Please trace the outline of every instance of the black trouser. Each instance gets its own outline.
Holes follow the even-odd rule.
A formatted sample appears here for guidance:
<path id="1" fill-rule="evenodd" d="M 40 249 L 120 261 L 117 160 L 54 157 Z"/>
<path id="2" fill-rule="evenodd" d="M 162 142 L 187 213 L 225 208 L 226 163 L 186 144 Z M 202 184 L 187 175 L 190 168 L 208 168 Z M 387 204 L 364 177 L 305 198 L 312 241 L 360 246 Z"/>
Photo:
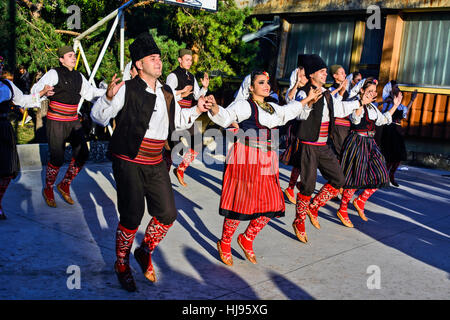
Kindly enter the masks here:
<path id="1" fill-rule="evenodd" d="M 120 159 L 113 157 L 112 164 L 113 172 L 116 183 L 118 209 L 120 216 L 120 224 L 124 227 L 130 230 L 134 230 L 138 228 L 141 222 L 145 209 L 145 199 L 147 202 L 147 206 L 149 214 L 154 217 L 161 223 L 165 225 L 170 225 L 176 220 L 177 212 L 170 178 L 164 161 L 156 165 L 143 165 Z"/>
<path id="2" fill-rule="evenodd" d="M 70 121 L 57 121 L 47 119 L 47 138 L 50 154 L 50 162 L 53 166 L 60 167 L 64 164 L 65 145 L 67 141 L 70 143 L 72 148 L 72 156 L 75 160 L 76 166 L 81 167 L 88 160 L 89 152 L 87 145 L 87 140 L 83 129 L 80 120 Z"/>
<path id="3" fill-rule="evenodd" d="M 300 178 L 301 176 L 300 193 L 306 196 L 310 196 L 314 193 L 317 176 L 317 169 L 319 169 L 322 175 L 334 188 L 339 189 L 344 185 L 345 179 L 340 165 L 334 153 L 331 149 L 329 145 L 322 146 L 302 144 L 300 149 L 301 155 L 300 154 L 301 162 L 300 166 L 301 168 Z"/>
<path id="4" fill-rule="evenodd" d="M 338 125 L 335 125 L 334 131 L 333 132 L 331 138 L 333 145 L 334 150 L 339 160 L 341 159 L 341 157 L 342 147 L 347 136 L 349 135 L 350 131 L 350 127 Z"/>

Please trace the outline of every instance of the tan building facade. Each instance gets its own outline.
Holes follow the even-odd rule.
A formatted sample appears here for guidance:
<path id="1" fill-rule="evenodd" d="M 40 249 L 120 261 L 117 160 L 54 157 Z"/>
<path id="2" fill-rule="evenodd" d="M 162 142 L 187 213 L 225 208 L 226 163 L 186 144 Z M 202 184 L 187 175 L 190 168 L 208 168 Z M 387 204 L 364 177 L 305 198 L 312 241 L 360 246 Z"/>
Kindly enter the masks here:
<path id="1" fill-rule="evenodd" d="M 235 0 L 239 6 L 250 6 L 253 10 L 253 15 L 263 21 L 271 21 L 275 16 L 279 17 L 280 25 L 277 38 L 278 52 L 275 76 L 284 84 L 295 67 L 298 53 L 316 53 L 322 56 L 328 65 L 342 64 L 348 73 L 359 70 L 364 76 L 374 76 L 380 80 L 380 98 L 383 86 L 391 80 L 397 80 L 405 94 L 405 103 L 409 101 L 411 92 L 417 89 L 419 93 L 404 124 L 407 136 L 437 139 L 450 139 L 450 0 L 375 1 L 331 0 L 312 1 L 308 0 Z"/>

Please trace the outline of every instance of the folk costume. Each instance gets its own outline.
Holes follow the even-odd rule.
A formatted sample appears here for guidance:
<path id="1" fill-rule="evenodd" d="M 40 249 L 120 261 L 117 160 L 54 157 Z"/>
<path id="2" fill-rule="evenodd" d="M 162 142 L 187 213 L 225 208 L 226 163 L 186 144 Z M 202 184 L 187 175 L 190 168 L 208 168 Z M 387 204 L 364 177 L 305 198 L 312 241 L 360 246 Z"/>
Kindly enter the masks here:
<path id="1" fill-rule="evenodd" d="M 287 145 L 286 149 L 281 156 L 280 159 L 281 162 L 292 167 L 290 178 L 288 186 L 284 191 L 284 193 L 290 202 L 294 204 L 296 203 L 295 194 L 294 190 L 300 175 L 300 169 L 299 165 L 300 161 L 298 159 L 301 145 L 299 141 L 296 136 L 299 126 L 301 122 L 295 119 L 290 121 L 287 125 Z M 290 101 L 289 94 L 291 90 L 293 90 L 297 82 L 297 73 L 298 67 L 291 72 L 290 79 L 290 85 L 286 93 L 285 99 L 288 103 Z M 302 99 L 299 95 L 300 91 L 298 89 L 294 97 L 294 101 L 299 101 Z"/>
<path id="2" fill-rule="evenodd" d="M 285 213 L 285 205 L 279 181 L 278 158 L 277 153 L 272 149 L 271 134 L 271 129 L 284 125 L 290 120 L 298 117 L 305 120 L 308 116 L 311 110 L 295 100 L 284 106 L 280 106 L 274 103 L 258 103 L 249 96 L 248 100 L 236 100 L 226 108 L 219 107 L 219 112 L 214 116 L 208 113 L 211 120 L 226 129 L 233 122 L 238 122 L 240 127 L 236 141 L 227 153 L 219 211 L 220 215 L 224 216 L 222 237 L 217 244 L 220 257 L 225 264 L 232 265 L 231 246 L 232 237 L 241 221 L 250 221 L 246 231 L 238 236 L 237 241 L 249 261 L 256 264 L 256 258 L 253 249 L 253 242 L 256 236 L 267 224 L 274 217 L 283 217 Z"/>
<path id="3" fill-rule="evenodd" d="M 129 291 L 136 291 L 136 286 L 129 266 L 129 257 L 134 238 L 143 217 L 146 201 L 152 218 L 146 228 L 145 235 L 140 247 L 133 252 L 147 279 L 154 282 L 156 278 L 151 259 L 152 252 L 165 236 L 177 217 L 177 212 L 169 174 L 163 160 L 162 153 L 166 141 L 174 130 L 181 130 L 189 128 L 198 116 L 195 108 L 181 108 L 174 96 L 172 89 L 156 80 L 156 90 L 149 86 L 139 75 L 132 79 L 125 82 L 110 102 L 105 95 L 95 103 L 91 112 L 92 119 L 98 124 L 106 126 L 111 118 L 116 118 L 116 126 L 110 142 L 110 147 L 113 157 L 113 172 L 117 188 L 118 208 L 120 219 L 116 234 L 116 254 L 115 271 L 122 286 Z M 138 36 L 130 46 L 130 51 L 133 63 L 149 55 L 161 53 L 150 33 L 145 33 Z"/>
<path id="4" fill-rule="evenodd" d="M 300 162 L 298 166 L 301 168 L 299 190 L 296 201 L 296 217 L 293 223 L 293 227 L 298 239 L 302 242 L 307 242 L 307 237 L 305 227 L 305 221 L 307 214 L 311 222 L 316 228 L 320 229 L 320 225 L 318 221 L 318 210 L 339 193 L 339 189 L 344 185 L 345 179 L 336 156 L 327 143 L 329 136 L 333 136 L 335 129 L 335 117 L 344 118 L 360 107 L 359 101 L 349 101 L 345 102 L 341 100 L 333 98 L 328 90 L 322 88 L 323 95 L 312 107 L 312 111 L 307 119 L 301 122 L 297 134 L 297 138 L 301 141 L 300 154 Z M 317 55 L 299 55 L 300 64 L 305 68 L 305 74 L 309 75 L 327 67 L 324 61 Z M 319 169 L 322 175 L 328 182 L 324 185 L 316 196 L 311 201 L 311 197 L 314 191 L 317 177 L 317 169 Z M 300 96 L 306 97 L 308 93 L 313 87 L 310 82 L 300 90 Z"/>
<path id="5" fill-rule="evenodd" d="M 193 92 L 185 97 L 181 97 L 181 95 L 177 95 L 176 99 L 181 108 L 185 108 L 188 109 L 193 107 L 194 100 L 198 100 L 202 96 L 206 95 L 207 91 L 207 88 L 200 88 L 197 81 L 192 73 L 178 65 L 178 67 L 168 75 L 166 82 L 172 89 L 175 92 L 184 88 L 189 85 L 193 87 Z M 184 181 L 184 172 L 195 159 L 198 155 L 203 146 L 203 142 L 201 133 L 193 127 L 189 131 L 190 134 L 189 149 L 183 156 L 183 160 L 173 172 L 183 187 L 187 185 Z M 180 58 L 187 54 L 192 55 L 192 51 L 187 49 L 181 49 L 179 53 Z"/>
<path id="6" fill-rule="evenodd" d="M 351 127 L 351 131 L 343 146 L 341 165 L 345 178 L 344 190 L 339 210 L 337 214 L 342 223 L 348 227 L 353 227 L 353 225 L 348 217 L 347 210 L 348 205 L 357 189 L 361 189 L 365 190 L 352 202 L 363 220 L 367 221 L 364 211 L 364 207 L 367 200 L 377 189 L 389 186 L 389 175 L 385 163 L 385 159 L 375 141 L 375 126 L 389 125 L 392 121 L 392 117 L 389 112 L 381 113 L 375 104 L 370 103 L 364 106 L 362 113 L 359 117 L 354 113 L 350 117 L 352 123 Z"/>
<path id="7" fill-rule="evenodd" d="M 388 170 L 391 184 L 397 187 L 400 186 L 395 179 L 395 173 L 401 161 L 407 160 L 407 153 L 404 138 L 404 130 L 401 124 L 402 120 L 407 118 L 409 109 L 406 105 L 400 104 L 392 116 L 392 123 L 383 127 L 380 140 L 380 148 L 386 160 L 386 166 Z M 392 108 L 393 104 L 392 102 L 394 97 L 393 95 L 392 80 L 383 88 L 383 105 L 382 112 L 388 111 Z M 413 97 L 410 104 L 414 101 Z"/>
<path id="8" fill-rule="evenodd" d="M 70 194 L 70 185 L 74 178 L 78 175 L 89 156 L 89 152 L 87 144 L 87 140 L 80 120 L 78 114 L 80 110 L 79 101 L 83 98 L 88 101 L 92 101 L 105 93 L 105 89 L 99 89 L 89 83 L 81 73 L 61 65 L 61 66 L 50 70 L 32 87 L 31 92 L 36 93 L 43 89 L 45 85 L 53 86 L 55 94 L 48 98 L 49 102 L 47 114 L 47 138 L 50 154 L 50 158 L 47 164 L 43 197 L 49 207 L 56 207 L 53 188 L 59 171 L 64 162 L 65 144 L 68 141 L 72 147 L 72 158 L 68 168 L 61 182 L 57 185 L 57 189 L 68 204 L 75 204 Z M 70 46 L 64 46 L 58 50 L 59 57 L 63 57 L 67 53 L 74 51 Z"/>
<path id="9" fill-rule="evenodd" d="M 40 105 L 40 99 L 39 94 L 25 95 L 10 81 L 0 77 L 0 220 L 6 219 L 6 215 L 1 205 L 3 197 L 12 179 L 16 178 L 20 170 L 20 164 L 16 144 L 15 134 L 12 126 L 8 118 L 8 114 L 11 110 L 12 104 L 26 108 L 33 108 Z M 0 74 L 2 70 L 3 58 L 0 56 Z"/>
<path id="10" fill-rule="evenodd" d="M 350 121 L 347 116 L 343 118 L 337 117 L 335 119 L 335 129 L 333 134 L 330 138 L 335 152 L 339 160 L 340 159 L 342 147 L 343 144 L 350 131 Z M 338 99 L 342 99 L 342 101 L 348 101 L 349 97 L 349 92 L 346 90 L 342 96 L 340 96 L 339 92 L 334 95 L 334 98 Z M 330 74 L 332 75 L 336 73 L 343 66 L 337 65 L 332 65 L 330 68 Z M 341 85 L 334 81 L 330 88 L 329 87 L 330 92 L 336 90 Z"/>

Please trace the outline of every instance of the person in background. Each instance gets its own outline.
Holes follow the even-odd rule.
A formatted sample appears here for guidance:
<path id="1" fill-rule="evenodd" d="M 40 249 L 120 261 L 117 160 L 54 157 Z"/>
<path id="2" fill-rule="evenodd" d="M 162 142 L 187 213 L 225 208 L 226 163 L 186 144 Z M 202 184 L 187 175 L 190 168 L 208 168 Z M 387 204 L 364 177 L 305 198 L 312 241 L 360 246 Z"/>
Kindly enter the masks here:
<path id="1" fill-rule="evenodd" d="M 193 54 L 191 50 L 187 49 L 180 49 L 178 58 L 179 66 L 167 76 L 166 84 L 170 86 L 175 93 L 176 98 L 181 108 L 192 108 L 194 104 L 194 100 L 198 100 L 201 96 L 205 96 L 208 90 L 209 82 L 209 77 L 207 73 L 204 73 L 202 80 L 201 78 L 202 88 L 200 88 L 196 79 L 193 74 L 189 71 L 193 62 Z M 191 127 L 190 131 L 189 148 L 187 152 L 183 156 L 183 160 L 173 171 L 179 182 L 183 187 L 188 186 L 184 180 L 184 172 L 195 159 L 203 146 L 203 142 L 201 133 L 195 127 Z M 172 148 L 172 144 L 169 140 L 169 147 Z"/>
<path id="2" fill-rule="evenodd" d="M 412 93 L 410 102 L 406 105 L 400 104 L 392 116 L 392 123 L 383 127 L 380 139 L 380 148 L 386 160 L 386 167 L 389 172 L 390 182 L 394 187 L 399 187 L 398 183 L 395 179 L 395 173 L 401 162 L 407 160 L 407 153 L 404 138 L 404 131 L 401 124 L 402 120 L 407 118 L 409 111 L 417 96 L 417 89 Z M 383 89 L 383 106 L 382 111 L 383 113 L 389 111 L 394 105 L 393 101 L 401 92 L 395 80 L 391 80 Z"/>

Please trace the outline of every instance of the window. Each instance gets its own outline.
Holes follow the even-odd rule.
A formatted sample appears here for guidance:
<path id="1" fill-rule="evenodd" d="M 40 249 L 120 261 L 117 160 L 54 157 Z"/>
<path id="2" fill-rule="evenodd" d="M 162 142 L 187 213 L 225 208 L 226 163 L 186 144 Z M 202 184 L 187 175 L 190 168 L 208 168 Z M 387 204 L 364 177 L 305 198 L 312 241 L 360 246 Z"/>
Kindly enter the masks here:
<path id="1" fill-rule="evenodd" d="M 443 14 L 424 14 L 412 16 L 405 19 L 403 33 L 398 75 L 397 79 L 399 83 L 415 85 L 449 87 L 450 83 L 450 14 L 447 13 Z"/>
<path id="2" fill-rule="evenodd" d="M 299 54 L 318 54 L 325 62 L 329 66 L 336 64 L 342 65 L 347 73 L 349 72 L 352 45 L 355 23 L 352 21 L 349 22 L 313 23 L 315 22 L 305 23 L 299 23 L 293 24 L 290 34 L 285 69 L 285 78 L 289 78 L 290 74 L 297 66 L 297 58 Z"/>

